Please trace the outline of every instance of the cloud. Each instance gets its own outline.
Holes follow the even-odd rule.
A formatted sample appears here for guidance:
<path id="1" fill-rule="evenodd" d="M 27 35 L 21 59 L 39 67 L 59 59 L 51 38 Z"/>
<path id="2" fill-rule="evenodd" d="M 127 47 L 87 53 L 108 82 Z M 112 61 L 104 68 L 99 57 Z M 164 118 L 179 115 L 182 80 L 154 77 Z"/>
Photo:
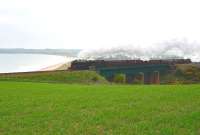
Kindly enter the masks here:
<path id="1" fill-rule="evenodd" d="M 166 1 L 160 0 L 153 0 L 149 1 L 145 0 L 102 0 L 100 1 L 92 0 L 27 0 L 2 0 L 0 3 L 0 25 L 1 29 L 6 24 L 10 24 L 11 28 L 5 27 L 9 30 L 14 28 L 22 33 L 14 33 L 10 35 L 21 34 L 21 37 L 24 37 L 23 32 L 30 37 L 34 34 L 34 44 L 31 38 L 29 42 L 23 45 L 23 41 L 17 41 L 14 46 L 8 42 L 7 47 L 43 48 L 94 48 L 132 44 L 138 44 L 145 46 L 167 39 L 187 37 L 189 39 L 198 40 L 200 33 L 199 23 L 200 24 L 199 14 L 200 10 L 198 6 L 200 2 L 196 0 L 185 1 L 175 0 L 170 0 Z M 1 42 L 0 47 L 5 47 Z M 0 37 L 1 40 L 4 37 Z M 8 38 L 12 39 L 13 37 Z"/>

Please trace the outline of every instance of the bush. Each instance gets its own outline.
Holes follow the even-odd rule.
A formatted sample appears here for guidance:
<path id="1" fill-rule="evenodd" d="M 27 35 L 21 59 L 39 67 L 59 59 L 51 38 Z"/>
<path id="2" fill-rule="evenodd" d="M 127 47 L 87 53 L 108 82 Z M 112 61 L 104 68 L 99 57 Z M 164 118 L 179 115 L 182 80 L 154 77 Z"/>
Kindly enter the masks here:
<path id="1" fill-rule="evenodd" d="M 97 82 L 99 80 L 98 76 L 94 76 L 93 78 L 92 76 L 92 81 Z"/>
<path id="2" fill-rule="evenodd" d="M 182 70 L 181 69 L 177 69 L 175 73 L 176 76 L 183 76 L 184 74 Z"/>
<path id="3" fill-rule="evenodd" d="M 132 83 L 137 84 L 144 84 L 144 73 L 140 72 L 134 79 L 134 82 Z"/>
<path id="4" fill-rule="evenodd" d="M 114 77 L 113 81 L 116 83 L 122 83 L 122 84 L 126 83 L 126 75 L 124 74 L 116 74 Z"/>

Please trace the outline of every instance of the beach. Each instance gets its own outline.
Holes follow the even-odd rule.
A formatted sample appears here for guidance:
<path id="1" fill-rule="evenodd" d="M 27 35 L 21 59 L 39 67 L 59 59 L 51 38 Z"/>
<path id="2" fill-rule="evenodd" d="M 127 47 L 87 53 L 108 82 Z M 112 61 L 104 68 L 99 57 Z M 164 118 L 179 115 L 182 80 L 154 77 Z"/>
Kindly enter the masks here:
<path id="1" fill-rule="evenodd" d="M 68 67 L 70 62 L 74 60 L 75 58 L 63 56 L 50 55 L 32 54 L 0 54 L 0 62 L 1 60 L 0 67 L 0 73 L 7 73 L 26 72 L 43 71 L 62 70 L 66 70 Z"/>
<path id="2" fill-rule="evenodd" d="M 70 62 L 65 62 L 67 63 L 60 63 L 56 64 L 43 68 L 40 70 L 38 71 L 47 71 L 60 70 L 67 70 L 68 68 L 69 66 L 70 68 Z"/>

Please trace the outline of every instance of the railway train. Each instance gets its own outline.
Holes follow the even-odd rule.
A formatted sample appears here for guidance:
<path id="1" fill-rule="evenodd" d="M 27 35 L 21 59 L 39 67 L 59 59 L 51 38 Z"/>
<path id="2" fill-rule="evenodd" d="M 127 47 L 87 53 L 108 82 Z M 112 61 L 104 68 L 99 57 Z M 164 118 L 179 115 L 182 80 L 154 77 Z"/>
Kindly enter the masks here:
<path id="1" fill-rule="evenodd" d="M 166 64 L 172 66 L 178 64 L 187 64 L 192 63 L 190 59 L 168 59 L 164 60 L 151 60 L 147 61 L 139 60 L 78 60 L 72 61 L 71 65 L 69 69 L 72 70 L 87 70 L 99 68 L 104 68 L 121 67 L 131 66 L 140 65 L 153 65 Z"/>

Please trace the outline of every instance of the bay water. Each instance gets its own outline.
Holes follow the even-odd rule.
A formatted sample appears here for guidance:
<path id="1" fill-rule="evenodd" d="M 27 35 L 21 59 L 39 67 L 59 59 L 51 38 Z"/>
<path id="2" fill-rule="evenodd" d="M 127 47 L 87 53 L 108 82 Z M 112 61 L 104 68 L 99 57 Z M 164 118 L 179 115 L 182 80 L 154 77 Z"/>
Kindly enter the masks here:
<path id="1" fill-rule="evenodd" d="M 19 72 L 37 71 L 48 67 L 54 65 L 68 62 L 73 59 L 71 58 L 70 58 L 62 56 L 51 55 L 35 54 L 0 54 L 0 73 L 4 73 Z"/>

